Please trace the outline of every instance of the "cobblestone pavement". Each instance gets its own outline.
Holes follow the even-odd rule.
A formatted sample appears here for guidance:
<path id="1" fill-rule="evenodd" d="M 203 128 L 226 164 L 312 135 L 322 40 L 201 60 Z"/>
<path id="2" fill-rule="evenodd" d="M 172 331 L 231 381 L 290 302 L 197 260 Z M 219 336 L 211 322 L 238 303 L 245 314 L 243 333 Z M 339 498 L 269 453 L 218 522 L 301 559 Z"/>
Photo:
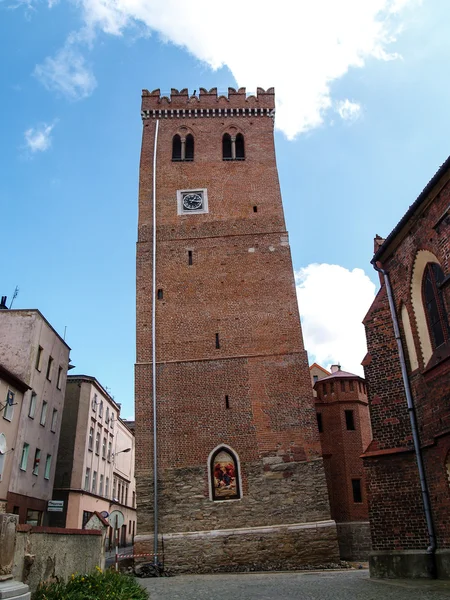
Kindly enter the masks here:
<path id="1" fill-rule="evenodd" d="M 200 575 L 182 575 L 174 577 L 139 579 L 139 583 L 150 592 L 150 600 L 366 600 L 441 600 L 450 598 L 450 582 L 439 581 L 393 580 L 388 581 L 370 580 L 366 569 L 359 571 L 291 573 L 267 573 Z"/>

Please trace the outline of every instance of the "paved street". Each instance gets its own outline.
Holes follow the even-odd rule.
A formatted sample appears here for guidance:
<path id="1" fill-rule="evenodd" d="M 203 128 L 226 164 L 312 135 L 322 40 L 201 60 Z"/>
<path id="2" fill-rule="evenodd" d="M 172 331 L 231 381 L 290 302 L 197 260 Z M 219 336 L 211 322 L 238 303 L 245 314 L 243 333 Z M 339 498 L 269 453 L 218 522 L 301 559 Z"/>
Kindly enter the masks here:
<path id="1" fill-rule="evenodd" d="M 190 575 L 137 580 L 150 591 L 150 600 L 332 600 L 438 600 L 450 598 L 450 582 L 408 581 L 395 581 L 385 582 L 370 580 L 366 570 L 337 572 L 232 574 L 210 575 Z"/>

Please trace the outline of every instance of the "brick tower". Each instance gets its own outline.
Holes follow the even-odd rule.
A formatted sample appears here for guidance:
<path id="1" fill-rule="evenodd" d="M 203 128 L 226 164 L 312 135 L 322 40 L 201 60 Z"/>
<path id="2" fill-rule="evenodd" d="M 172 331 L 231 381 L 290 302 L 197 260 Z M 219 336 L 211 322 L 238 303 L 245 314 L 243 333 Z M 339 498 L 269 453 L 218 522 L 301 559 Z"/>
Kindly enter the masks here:
<path id="1" fill-rule="evenodd" d="M 140 168 L 139 213 L 137 256 L 137 326 L 136 413 L 138 528 L 135 551 L 153 553 L 154 523 L 152 307 L 155 302 L 155 327 L 158 502 L 157 521 L 159 536 L 158 559 L 173 569 L 195 571 L 223 570 L 251 565 L 292 567 L 339 560 L 335 523 L 331 519 L 306 353 L 303 347 L 289 244 L 285 225 L 276 164 L 273 133 L 274 91 L 258 89 L 257 96 L 246 97 L 245 89 L 229 89 L 227 97 L 201 88 L 198 95 L 172 89 L 170 98 L 144 90 L 142 100 L 143 134 Z M 155 274 L 153 270 L 154 215 L 156 236 Z"/>

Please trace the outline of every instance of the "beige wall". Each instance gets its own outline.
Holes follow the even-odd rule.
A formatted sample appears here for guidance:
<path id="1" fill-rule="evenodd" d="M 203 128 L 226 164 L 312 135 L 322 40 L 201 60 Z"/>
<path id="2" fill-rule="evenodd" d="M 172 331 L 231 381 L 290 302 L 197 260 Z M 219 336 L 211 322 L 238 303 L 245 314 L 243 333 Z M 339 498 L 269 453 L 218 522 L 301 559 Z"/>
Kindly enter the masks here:
<path id="1" fill-rule="evenodd" d="M 4 434 L 6 441 L 6 453 L 0 459 L 3 464 L 0 463 L 0 503 L 4 504 L 6 502 L 13 462 L 17 436 L 21 414 L 24 394 L 4 379 L 0 379 L 0 407 L 6 404 L 8 392 L 11 390 L 15 395 L 14 400 L 14 405 L 12 408 L 11 420 L 4 418 L 5 414 L 5 407 L 0 412 L 0 434 Z"/>
<path id="2" fill-rule="evenodd" d="M 311 383 L 313 387 L 315 382 L 315 381 L 331 375 L 331 373 L 322 367 L 316 364 L 318 363 L 314 363 L 309 367 L 310 371 Z M 313 392 L 314 397 L 317 397 L 317 393 L 314 389 Z M 314 378 L 316 377 L 317 379 Z"/>
<path id="3" fill-rule="evenodd" d="M 20 423 L 12 459 L 9 492 L 20 496 L 38 499 L 45 502 L 52 498 L 52 494 L 65 390 L 70 348 L 37 310 L 0 310 L 0 328 L 2 335 L 0 342 L 0 363 L 30 386 L 31 390 L 25 393 L 20 414 Z M 20 468 L 24 443 L 29 444 L 29 453 L 25 471 Z M 34 417 L 28 416 L 32 393 L 36 394 L 36 407 Z M 39 466 L 37 475 L 32 474 L 36 450 L 40 450 Z M 47 455 L 51 456 L 51 466 L 48 479 L 44 477 Z M 47 403 L 45 423 L 41 424 L 43 402 Z M 36 363 L 39 347 L 42 348 L 39 369 Z M 47 371 L 50 356 L 53 360 L 50 372 Z M 56 420 L 52 429 L 53 411 L 56 411 Z M 59 368 L 62 373 L 58 379 Z"/>

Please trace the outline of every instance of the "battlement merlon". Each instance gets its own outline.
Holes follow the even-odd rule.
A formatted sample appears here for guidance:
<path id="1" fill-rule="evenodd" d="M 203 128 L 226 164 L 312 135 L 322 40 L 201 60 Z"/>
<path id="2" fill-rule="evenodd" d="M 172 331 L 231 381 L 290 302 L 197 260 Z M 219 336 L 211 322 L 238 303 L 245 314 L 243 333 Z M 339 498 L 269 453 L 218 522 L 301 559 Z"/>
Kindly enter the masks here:
<path id="1" fill-rule="evenodd" d="M 213 88 L 209 91 L 201 87 L 196 94 L 190 95 L 187 88 L 179 90 L 172 88 L 170 96 L 161 96 L 160 89 L 157 89 L 151 92 L 147 90 L 142 90 L 142 113 L 165 110 L 171 111 L 178 110 L 227 109 L 241 109 L 242 111 L 254 109 L 259 109 L 259 115 L 263 112 L 266 114 L 275 110 L 275 92 L 273 86 L 266 91 L 262 88 L 257 88 L 257 94 L 246 96 L 246 88 L 240 88 L 236 90 L 230 87 L 228 90 L 228 95 L 218 95 L 217 88 Z"/>

